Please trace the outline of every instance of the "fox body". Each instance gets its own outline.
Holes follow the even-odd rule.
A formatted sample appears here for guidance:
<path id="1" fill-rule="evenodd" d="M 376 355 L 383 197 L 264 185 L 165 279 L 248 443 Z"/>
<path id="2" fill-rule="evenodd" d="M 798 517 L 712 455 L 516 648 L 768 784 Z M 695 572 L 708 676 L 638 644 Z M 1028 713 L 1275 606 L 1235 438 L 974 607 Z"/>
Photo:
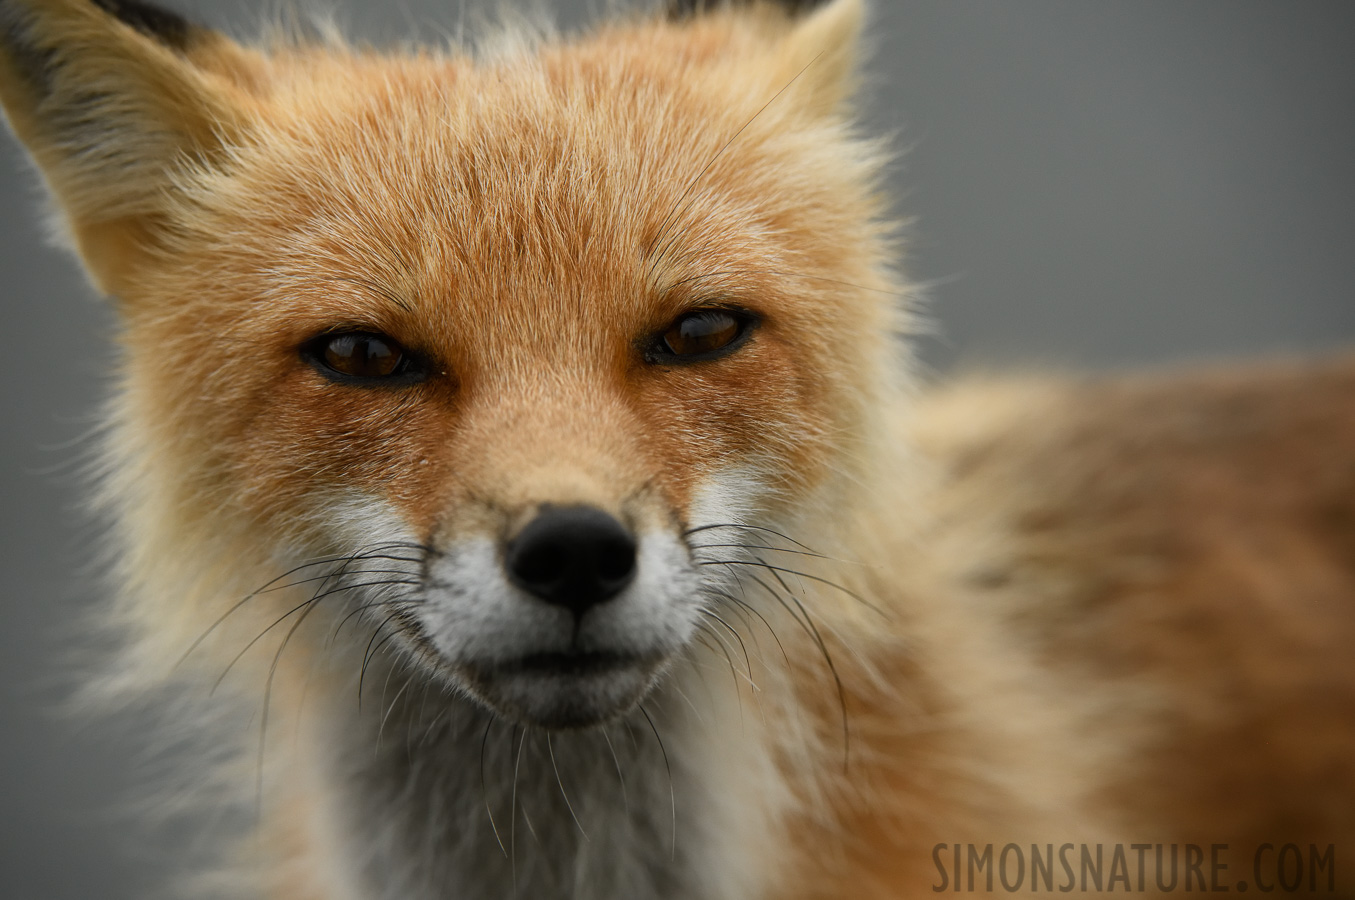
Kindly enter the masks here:
<path id="1" fill-rule="evenodd" d="M 176 689 L 180 708 L 231 707 L 253 715 L 219 774 L 259 823 L 202 889 L 297 900 L 389 898 L 889 898 L 927 895 L 949 878 L 936 845 L 1118 842 L 1351 845 L 1355 823 L 1355 362 L 1101 382 L 980 381 L 918 396 L 896 335 L 909 329 L 908 284 L 892 268 L 895 234 L 877 187 L 881 148 L 852 131 L 850 101 L 862 2 L 733 5 L 633 15 L 573 39 L 504 39 L 478 53 L 378 53 L 323 39 L 251 48 L 132 0 L 0 0 L 0 98 L 54 194 L 65 234 L 120 313 L 122 357 L 106 443 L 105 500 L 118 523 L 114 557 L 123 588 L 110 616 L 126 646 L 105 688 L 126 695 Z"/>

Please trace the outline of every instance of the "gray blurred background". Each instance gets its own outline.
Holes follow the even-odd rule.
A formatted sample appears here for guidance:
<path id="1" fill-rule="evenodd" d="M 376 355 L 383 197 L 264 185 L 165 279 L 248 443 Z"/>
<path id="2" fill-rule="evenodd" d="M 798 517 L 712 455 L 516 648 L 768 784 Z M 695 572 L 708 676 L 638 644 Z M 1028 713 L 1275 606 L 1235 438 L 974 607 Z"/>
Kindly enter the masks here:
<path id="1" fill-rule="evenodd" d="M 869 124 L 908 151 L 892 173 L 900 211 L 916 218 L 910 254 L 911 273 L 930 282 L 935 335 L 918 341 L 930 378 L 942 378 L 956 366 L 999 365 L 1118 368 L 1240 356 L 1317 352 L 1355 344 L 1355 4 L 1346 0 L 876 0 Z M 128 811 L 153 765 L 137 753 L 136 728 L 77 724 L 54 712 L 70 681 L 67 629 L 98 596 L 86 546 L 93 530 L 80 512 L 76 466 L 108 359 L 110 315 L 91 295 L 72 262 L 43 241 L 34 179 L 13 139 L 0 138 L 0 303 L 4 311 L 1 469 L 4 585 L 0 598 L 0 899 L 81 900 L 144 897 L 184 848 L 182 840 L 164 835 L 140 840 Z M 404 0 L 393 3 L 338 3 L 353 33 L 381 41 L 458 24 L 460 0 Z M 249 34 L 266 0 L 170 0 L 169 5 L 207 23 Z M 603 2 L 562 2 L 557 18 L 574 28 Z"/>

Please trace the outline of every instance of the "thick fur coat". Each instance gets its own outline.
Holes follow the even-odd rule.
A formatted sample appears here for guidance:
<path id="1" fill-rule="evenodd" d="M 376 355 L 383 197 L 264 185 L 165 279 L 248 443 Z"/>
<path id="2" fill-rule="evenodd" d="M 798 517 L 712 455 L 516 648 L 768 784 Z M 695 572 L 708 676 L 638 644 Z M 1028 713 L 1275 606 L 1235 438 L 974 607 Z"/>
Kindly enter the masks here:
<path id="1" fill-rule="evenodd" d="M 1299 889 L 1355 892 L 1344 856 L 1355 837 L 1355 362 L 1240 368 L 1164 379 L 975 381 L 919 395 L 897 335 L 909 329 L 910 284 L 893 269 L 896 231 L 878 189 L 882 149 L 853 130 L 850 105 L 864 3 L 675 4 L 666 16 L 637 12 L 572 39 L 503 37 L 478 51 L 377 53 L 326 39 L 247 47 L 134 0 L 0 0 L 0 99 L 51 188 L 64 234 L 120 314 L 122 355 L 103 459 L 120 592 L 108 616 L 126 644 L 108 691 L 176 697 L 176 714 L 210 729 L 212 709 L 245 710 L 213 775 L 258 823 L 199 889 L 280 900 L 343 900 L 528 897 L 591 900 L 885 900 L 957 889 L 972 846 L 1073 847 L 1112 858 L 1132 845 L 1228 845 L 1232 869 L 1276 884 L 1275 849 L 1292 843 L 1314 867 Z M 576 576 L 588 590 L 543 588 L 542 568 Z M 615 587 L 597 587 L 617 552 Z"/>

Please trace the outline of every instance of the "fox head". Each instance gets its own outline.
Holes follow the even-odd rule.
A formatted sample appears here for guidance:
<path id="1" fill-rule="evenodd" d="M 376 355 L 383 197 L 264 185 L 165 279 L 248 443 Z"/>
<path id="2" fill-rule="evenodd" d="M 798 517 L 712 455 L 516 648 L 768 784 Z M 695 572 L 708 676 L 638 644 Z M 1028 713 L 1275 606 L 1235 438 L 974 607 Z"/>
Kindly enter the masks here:
<path id="1" fill-rule="evenodd" d="M 111 489 L 123 520 L 127 620 L 169 661 L 229 615 L 269 623 L 294 605 L 258 596 L 268 582 L 311 593 L 290 613 L 371 617 L 406 665 L 522 722 L 567 728 L 609 720 L 633 707 L 738 591 L 739 573 L 767 554 L 795 552 L 797 527 L 850 509 L 895 388 L 899 287 L 889 268 L 892 240 L 877 191 L 879 149 L 852 134 L 849 109 L 862 0 L 835 0 L 794 16 L 776 5 L 675 4 L 669 16 L 638 16 L 569 40 L 549 38 L 485 53 L 378 53 L 330 42 L 250 48 L 134 0 L 0 0 L 0 97 L 51 189 L 65 234 L 120 313 L 123 358 L 113 416 Z"/>

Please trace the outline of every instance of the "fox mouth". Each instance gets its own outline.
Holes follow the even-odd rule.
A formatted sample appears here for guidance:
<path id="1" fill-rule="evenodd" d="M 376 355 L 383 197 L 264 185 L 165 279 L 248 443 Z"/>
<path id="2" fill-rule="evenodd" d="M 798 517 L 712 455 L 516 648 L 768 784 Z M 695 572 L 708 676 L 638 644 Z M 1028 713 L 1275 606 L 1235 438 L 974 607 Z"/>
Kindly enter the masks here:
<path id="1" fill-rule="evenodd" d="M 603 520 L 601 514 L 564 506 L 543 511 L 507 545 L 496 536 L 474 536 L 448 542 L 431 561 L 414 614 L 430 654 L 423 654 L 456 688 L 490 712 L 531 728 L 582 729 L 623 717 L 641 704 L 671 663 L 683 655 L 697 627 L 702 599 L 700 575 L 681 536 L 659 530 L 649 531 L 626 546 L 629 567 L 619 579 L 612 557 L 620 555 L 620 526 Z"/>
<path id="2" fill-rule="evenodd" d="M 460 667 L 460 673 L 478 699 L 493 710 L 528 725 L 556 729 L 579 729 L 598 725 L 622 715 L 639 705 L 658 680 L 666 660 L 664 654 L 640 654 L 605 652 L 553 652 L 532 654 L 513 660 L 484 665 L 467 664 Z"/>
<path id="3" fill-rule="evenodd" d="M 574 653 L 544 653 L 530 655 L 514 662 L 498 666 L 499 673 L 536 675 L 547 677 L 579 677 L 604 674 L 645 663 L 644 657 L 631 654 L 596 652 Z"/>

